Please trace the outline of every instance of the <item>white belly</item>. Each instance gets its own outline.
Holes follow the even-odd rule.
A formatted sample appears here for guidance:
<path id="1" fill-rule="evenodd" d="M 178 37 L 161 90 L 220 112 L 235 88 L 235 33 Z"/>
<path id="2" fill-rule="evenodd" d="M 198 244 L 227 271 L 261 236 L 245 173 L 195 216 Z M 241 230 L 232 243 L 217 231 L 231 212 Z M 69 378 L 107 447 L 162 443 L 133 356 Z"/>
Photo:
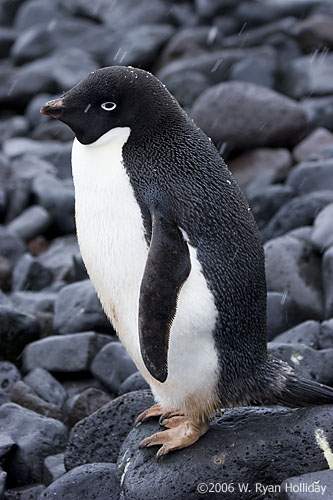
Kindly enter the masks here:
<path id="1" fill-rule="evenodd" d="M 112 322 L 122 342 L 139 370 L 150 385 L 157 400 L 167 408 L 178 408 L 183 409 L 187 399 L 194 397 L 209 399 L 215 390 L 217 381 L 217 358 L 212 336 L 217 314 L 212 295 L 207 286 L 194 248 L 189 245 L 192 267 L 191 272 L 179 295 L 176 317 L 171 328 L 168 359 L 168 378 L 162 385 L 150 375 L 143 362 L 140 351 L 138 329 L 138 308 L 140 287 L 148 254 L 148 249 L 144 236 L 144 230 L 141 213 L 127 174 L 122 163 L 122 148 L 130 134 L 130 128 L 118 128 L 110 131 L 92 145 L 82 145 L 75 139 L 73 144 L 72 161 L 75 195 L 77 234 L 81 252 L 88 272 L 107 315 Z"/>

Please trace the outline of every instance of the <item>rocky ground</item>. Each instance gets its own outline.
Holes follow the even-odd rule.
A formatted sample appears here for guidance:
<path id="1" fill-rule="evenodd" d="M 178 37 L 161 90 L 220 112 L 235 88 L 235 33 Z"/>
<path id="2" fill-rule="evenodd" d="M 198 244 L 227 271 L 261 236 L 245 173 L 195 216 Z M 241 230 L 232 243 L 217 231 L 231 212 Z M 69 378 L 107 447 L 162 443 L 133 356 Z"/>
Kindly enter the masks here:
<path id="1" fill-rule="evenodd" d="M 140 440 L 159 428 L 157 421 L 133 429 L 135 415 L 152 403 L 152 394 L 117 339 L 103 312 L 82 263 L 74 232 L 74 197 L 70 166 L 71 132 L 64 125 L 39 114 L 40 105 L 69 88 L 96 67 L 115 64 L 129 64 L 153 71 L 215 143 L 246 195 L 262 233 L 267 262 L 269 351 L 290 363 L 298 373 L 333 387 L 333 52 L 333 3 L 329 0 L 186 0 L 182 1 L 152 0 L 0 0 L 0 224 L 0 500 L 55 499 L 86 500 L 197 499 L 331 499 L 333 495 L 333 453 L 333 406 L 292 410 L 279 407 L 231 409 L 212 423 L 210 431 L 196 445 L 168 456 L 157 464 L 154 449 L 137 450 Z M 324 493 L 297 491 L 300 484 L 327 486 Z"/>

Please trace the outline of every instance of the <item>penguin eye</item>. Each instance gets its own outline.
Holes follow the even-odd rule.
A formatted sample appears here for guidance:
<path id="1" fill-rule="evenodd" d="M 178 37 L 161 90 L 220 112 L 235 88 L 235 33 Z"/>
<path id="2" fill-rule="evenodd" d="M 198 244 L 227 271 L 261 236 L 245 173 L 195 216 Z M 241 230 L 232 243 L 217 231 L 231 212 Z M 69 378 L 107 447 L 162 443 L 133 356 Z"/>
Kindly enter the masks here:
<path id="1" fill-rule="evenodd" d="M 116 103 L 112 102 L 104 102 L 106 103 L 101 104 L 101 108 L 107 111 L 111 111 L 115 109 L 116 107 Z"/>

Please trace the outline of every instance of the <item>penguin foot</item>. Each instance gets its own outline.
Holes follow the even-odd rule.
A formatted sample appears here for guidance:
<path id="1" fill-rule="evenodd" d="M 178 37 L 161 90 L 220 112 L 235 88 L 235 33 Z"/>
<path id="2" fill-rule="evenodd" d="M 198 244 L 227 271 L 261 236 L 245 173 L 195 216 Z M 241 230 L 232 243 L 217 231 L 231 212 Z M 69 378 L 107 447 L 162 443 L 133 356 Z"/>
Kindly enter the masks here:
<path id="1" fill-rule="evenodd" d="M 189 446 L 196 442 L 199 438 L 207 432 L 208 426 L 206 422 L 201 423 L 195 422 L 185 416 L 177 415 L 163 420 L 163 425 L 169 429 L 167 430 L 156 433 L 146 438 L 139 444 L 139 448 L 148 447 L 158 445 L 162 445 L 155 456 L 158 458 L 172 451 L 184 448 Z"/>
<path id="2" fill-rule="evenodd" d="M 136 425 L 142 422 L 144 422 L 151 418 L 155 417 L 159 417 L 165 414 L 165 409 L 164 411 L 160 405 L 161 404 L 156 404 L 139 414 L 135 421 L 134 425 Z"/>

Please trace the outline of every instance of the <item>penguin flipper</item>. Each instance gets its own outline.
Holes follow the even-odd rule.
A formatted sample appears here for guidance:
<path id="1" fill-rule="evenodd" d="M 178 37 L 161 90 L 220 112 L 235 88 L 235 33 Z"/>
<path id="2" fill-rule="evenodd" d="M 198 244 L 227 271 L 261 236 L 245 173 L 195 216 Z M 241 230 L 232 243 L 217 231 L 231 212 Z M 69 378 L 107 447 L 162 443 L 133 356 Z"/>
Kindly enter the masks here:
<path id="1" fill-rule="evenodd" d="M 139 333 L 141 354 L 146 367 L 152 376 L 160 382 L 164 382 L 168 374 L 167 361 L 170 329 L 176 313 L 178 295 L 183 284 L 190 273 L 191 265 L 188 246 L 181 232 L 175 223 L 166 219 L 155 209 L 152 213 L 152 234 L 150 248 L 140 289 L 139 308 Z"/>

